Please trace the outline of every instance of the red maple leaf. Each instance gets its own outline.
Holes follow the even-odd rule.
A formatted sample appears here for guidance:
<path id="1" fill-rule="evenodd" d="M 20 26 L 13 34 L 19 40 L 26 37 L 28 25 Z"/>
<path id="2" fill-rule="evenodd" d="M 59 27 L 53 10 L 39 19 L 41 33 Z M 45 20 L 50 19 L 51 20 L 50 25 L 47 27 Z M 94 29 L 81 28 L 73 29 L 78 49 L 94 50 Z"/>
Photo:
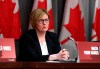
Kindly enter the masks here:
<path id="1" fill-rule="evenodd" d="M 50 19 L 49 30 L 52 29 L 54 29 L 54 24 L 53 20 L 54 22 L 53 18 L 53 14 L 52 9 L 48 12 L 50 16 Z"/>
<path id="2" fill-rule="evenodd" d="M 93 37 L 97 36 L 98 40 L 100 40 L 100 9 L 97 8 L 96 11 L 95 18 L 94 22 L 92 26 L 94 27 L 92 27 L 96 32 L 96 36 L 95 34 L 92 38 L 95 38 Z"/>
<path id="3" fill-rule="evenodd" d="M 1 32 L 2 32 L 4 37 L 7 38 L 18 38 L 19 36 L 18 31 L 19 33 L 19 28 L 18 30 L 19 27 L 20 26 L 18 21 L 19 21 L 19 18 L 15 18 L 19 15 L 16 13 L 15 15 L 13 12 L 15 7 L 15 3 L 12 3 L 12 0 L 3 0 L 5 1 L 1 1 L 0 5 L 1 3 L 0 8 L 0 26 Z M 18 25 L 19 25 L 19 26 L 18 26 Z"/>
<path id="4" fill-rule="evenodd" d="M 38 8 L 47 9 L 47 0 L 42 1 L 44 2 L 38 1 Z"/>
<path id="5" fill-rule="evenodd" d="M 85 40 L 85 36 L 84 33 L 85 35 L 84 28 L 84 19 L 82 18 L 81 20 L 81 13 L 79 5 L 79 3 L 74 9 L 70 8 L 70 14 L 69 23 L 68 23 L 64 25 L 66 29 L 70 32 L 73 38 L 77 41 L 84 41 Z"/>
<path id="6" fill-rule="evenodd" d="M 3 34 L 4 37 L 10 36 L 12 36 L 8 34 L 12 32 L 5 33 L 8 31 L 10 31 L 12 30 L 8 28 L 12 28 L 11 27 L 12 20 L 13 14 L 12 15 L 15 4 L 12 4 L 11 0 L 9 1 L 10 0 L 5 0 L 4 2 L 3 0 L 0 10 L 0 20 L 1 18 L 0 22 L 2 22 L 0 24 L 2 24 L 0 27 L 2 30 L 1 30 Z M 7 26 L 6 23 L 9 23 Z M 1 11 L 1 9 L 2 9 L 2 10 Z"/>

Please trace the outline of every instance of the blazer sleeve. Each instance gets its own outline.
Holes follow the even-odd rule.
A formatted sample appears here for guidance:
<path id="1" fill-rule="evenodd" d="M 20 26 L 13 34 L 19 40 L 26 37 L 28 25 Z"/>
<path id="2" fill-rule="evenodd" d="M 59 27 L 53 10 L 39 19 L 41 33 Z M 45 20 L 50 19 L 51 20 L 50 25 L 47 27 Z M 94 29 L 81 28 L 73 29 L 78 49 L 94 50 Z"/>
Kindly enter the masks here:
<path id="1" fill-rule="evenodd" d="M 31 43 L 29 39 L 29 37 L 28 39 L 26 35 L 22 35 L 19 41 L 19 55 L 17 59 L 17 61 L 31 61 L 32 59 L 32 57 L 30 57 L 31 54 L 29 52 L 31 49 L 30 50 L 28 46 L 31 46 L 30 42 Z M 36 54 L 34 53 L 33 51 L 34 55 Z M 33 59 L 34 59 L 35 58 L 33 58 Z"/>

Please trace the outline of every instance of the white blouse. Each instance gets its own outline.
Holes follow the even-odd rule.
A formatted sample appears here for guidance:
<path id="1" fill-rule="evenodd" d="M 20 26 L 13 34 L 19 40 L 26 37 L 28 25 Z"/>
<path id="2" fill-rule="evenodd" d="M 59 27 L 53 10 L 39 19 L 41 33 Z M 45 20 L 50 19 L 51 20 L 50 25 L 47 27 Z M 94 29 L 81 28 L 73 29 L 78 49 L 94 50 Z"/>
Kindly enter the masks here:
<path id="1" fill-rule="evenodd" d="M 42 42 L 44 43 L 40 43 L 41 51 L 42 51 L 42 55 L 49 55 L 46 42 Z"/>

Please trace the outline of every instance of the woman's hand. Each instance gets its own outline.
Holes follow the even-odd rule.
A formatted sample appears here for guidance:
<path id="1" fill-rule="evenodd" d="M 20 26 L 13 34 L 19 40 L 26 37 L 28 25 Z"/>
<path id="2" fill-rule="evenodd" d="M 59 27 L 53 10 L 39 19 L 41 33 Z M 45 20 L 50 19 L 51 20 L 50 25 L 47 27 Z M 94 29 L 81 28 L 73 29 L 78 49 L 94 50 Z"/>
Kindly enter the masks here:
<path id="1" fill-rule="evenodd" d="M 67 60 L 69 57 L 69 51 L 68 53 L 67 49 L 62 49 L 59 53 L 50 55 L 48 60 Z"/>
<path id="2" fill-rule="evenodd" d="M 61 60 L 67 60 L 69 57 L 69 51 L 68 53 L 67 49 L 62 49 L 57 55 L 58 59 Z"/>

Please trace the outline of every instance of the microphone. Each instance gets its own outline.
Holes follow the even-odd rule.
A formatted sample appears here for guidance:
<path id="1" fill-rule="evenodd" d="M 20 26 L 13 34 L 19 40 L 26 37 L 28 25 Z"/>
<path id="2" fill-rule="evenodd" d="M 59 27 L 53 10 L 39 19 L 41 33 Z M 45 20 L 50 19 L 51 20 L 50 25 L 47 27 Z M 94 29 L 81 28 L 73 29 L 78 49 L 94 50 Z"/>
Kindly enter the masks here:
<path id="1" fill-rule="evenodd" d="M 77 44 L 77 42 L 70 36 L 68 36 L 68 38 Z"/>

